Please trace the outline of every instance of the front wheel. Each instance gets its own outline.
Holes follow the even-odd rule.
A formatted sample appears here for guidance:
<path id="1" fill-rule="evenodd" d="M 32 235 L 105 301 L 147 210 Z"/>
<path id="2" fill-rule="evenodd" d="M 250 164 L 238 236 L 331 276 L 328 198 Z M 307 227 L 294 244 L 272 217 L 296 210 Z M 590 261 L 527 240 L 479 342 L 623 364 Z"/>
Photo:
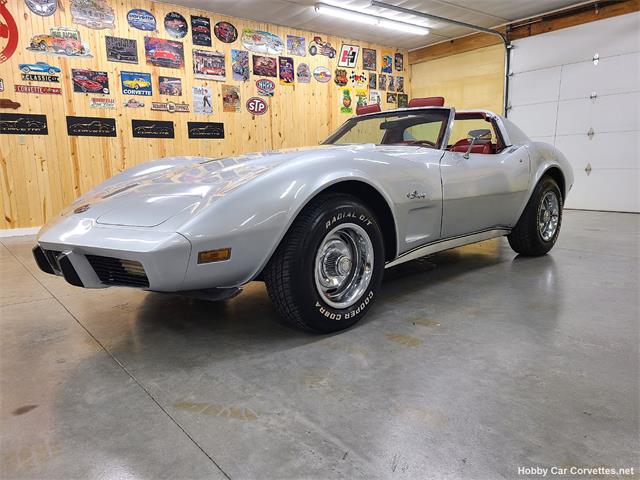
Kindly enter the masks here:
<path id="1" fill-rule="evenodd" d="M 366 315 L 374 302 L 380 286 L 384 269 L 384 248 L 381 230 L 374 215 L 357 198 L 347 195 L 334 194 L 320 196 L 312 201 L 297 218 L 275 253 L 265 271 L 265 281 L 269 295 L 282 319 L 287 325 L 320 333 L 328 333 L 350 327 Z"/>
<path id="2" fill-rule="evenodd" d="M 557 240 L 561 226 L 563 201 L 562 194 L 555 180 L 545 175 L 537 184 L 527 205 L 518 222 L 508 237 L 509 244 L 513 250 L 520 254 L 530 256 L 537 256 L 546 254 L 554 245 Z"/>

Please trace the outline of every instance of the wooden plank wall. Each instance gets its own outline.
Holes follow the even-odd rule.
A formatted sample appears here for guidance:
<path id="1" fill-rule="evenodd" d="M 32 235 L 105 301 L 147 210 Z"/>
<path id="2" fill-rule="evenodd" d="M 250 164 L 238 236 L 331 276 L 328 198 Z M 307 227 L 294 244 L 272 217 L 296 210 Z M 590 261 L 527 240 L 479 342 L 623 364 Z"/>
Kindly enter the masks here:
<path id="1" fill-rule="evenodd" d="M 445 104 L 460 109 L 487 109 L 502 115 L 503 106 L 504 56 L 504 48 L 501 44 L 482 48 L 473 51 L 417 63 L 411 66 L 412 82 L 412 94 L 417 97 L 440 96 L 445 97 Z"/>
<path id="2" fill-rule="evenodd" d="M 174 155 L 224 156 L 248 152 L 317 144 L 350 116 L 339 112 L 340 90 L 333 82 L 322 84 L 312 79 L 310 84 L 296 84 L 292 87 L 277 85 L 275 96 L 269 99 L 270 107 L 267 115 L 252 117 L 243 106 L 248 97 L 257 95 L 254 74 L 247 83 L 231 81 L 231 48 L 244 49 L 239 39 L 231 44 L 223 44 L 212 35 L 213 47 L 194 47 L 199 49 L 224 51 L 226 56 L 227 82 L 197 80 L 193 78 L 191 30 L 183 39 L 185 54 L 185 68 L 181 70 L 154 67 L 144 62 L 144 35 L 171 39 L 164 29 L 163 20 L 166 13 L 177 10 L 189 21 L 192 14 L 211 18 L 211 26 L 222 19 L 234 23 L 241 37 L 242 28 L 265 30 L 279 35 L 286 42 L 286 34 L 305 36 L 308 45 L 314 33 L 224 16 L 213 13 L 142 0 L 114 0 L 110 2 L 116 14 L 115 30 L 94 30 L 73 23 L 67 0 L 58 4 L 65 6 L 50 17 L 41 17 L 30 12 L 22 0 L 11 0 L 8 6 L 19 27 L 19 48 L 8 61 L 0 64 L 0 78 L 4 80 L 5 90 L 0 96 L 22 103 L 17 112 L 48 115 L 49 136 L 0 135 L 0 182 L 2 210 L 0 229 L 18 228 L 42 225 L 63 207 L 98 183 L 129 167 L 151 159 Z M 34 34 L 48 33 L 51 26 L 76 27 L 90 46 L 94 58 L 55 57 L 25 50 L 30 39 Z M 111 97 L 116 99 L 116 110 L 91 109 L 89 103 L 90 94 L 74 93 L 71 78 L 71 68 L 84 68 L 108 71 Z M 66 132 L 65 115 L 105 117 L 117 118 L 118 138 L 70 137 Z M 192 105 L 192 86 L 210 86 L 214 94 L 214 115 L 150 111 L 151 101 L 184 101 Z M 132 119 L 174 120 L 176 126 L 175 139 L 150 139 L 132 138 L 130 130 Z M 104 39 L 106 35 L 137 39 L 139 64 L 107 62 Z M 62 68 L 61 84 L 21 81 L 18 64 L 35 62 L 41 60 Z M 152 73 L 153 97 L 132 97 L 121 94 L 119 74 L 120 70 Z M 224 121 L 226 138 L 222 140 L 187 139 L 186 121 Z M 145 32 L 129 27 L 125 15 L 132 8 L 146 9 L 156 16 L 158 33 Z M 238 113 L 222 113 L 221 84 L 240 86 L 242 111 Z M 316 34 L 326 39 L 339 51 L 342 42 L 377 49 L 379 74 L 382 54 L 400 51 L 405 54 L 405 69 L 409 68 L 407 51 L 321 34 Z M 158 90 L 158 75 L 181 77 L 183 82 L 183 97 L 160 97 Z M 14 93 L 14 83 L 62 87 L 63 95 L 42 95 Z M 300 62 L 307 62 L 312 70 L 322 64 L 334 72 L 338 61 L 321 55 L 313 56 L 293 57 L 296 65 Z M 131 98 L 143 99 L 146 105 L 143 109 L 126 109 L 122 103 Z M 405 92 L 411 92 L 409 71 L 405 70 Z M 394 107 L 385 103 L 386 95 L 382 95 L 383 108 Z M 360 53 L 358 71 L 362 66 Z"/>

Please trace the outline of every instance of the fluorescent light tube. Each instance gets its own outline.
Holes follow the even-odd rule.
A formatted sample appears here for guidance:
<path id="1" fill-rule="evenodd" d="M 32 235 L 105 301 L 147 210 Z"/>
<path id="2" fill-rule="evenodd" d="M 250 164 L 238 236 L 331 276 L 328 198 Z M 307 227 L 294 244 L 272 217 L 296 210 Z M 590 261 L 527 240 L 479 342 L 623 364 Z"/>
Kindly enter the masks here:
<path id="1" fill-rule="evenodd" d="M 350 20 L 356 22 L 405 33 L 411 33 L 419 35 L 426 35 L 430 32 L 428 28 L 413 24 L 403 22 L 343 8 L 319 2 L 314 7 L 317 13 L 342 19 L 343 20 Z"/>

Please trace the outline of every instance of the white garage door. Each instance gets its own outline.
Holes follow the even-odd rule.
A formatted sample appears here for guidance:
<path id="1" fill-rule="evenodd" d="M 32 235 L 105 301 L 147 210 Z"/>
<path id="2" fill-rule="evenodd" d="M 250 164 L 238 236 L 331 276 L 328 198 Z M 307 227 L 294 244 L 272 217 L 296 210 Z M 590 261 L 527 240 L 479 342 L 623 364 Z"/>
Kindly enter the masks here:
<path id="1" fill-rule="evenodd" d="M 533 139 L 553 144 L 565 154 L 574 168 L 575 182 L 566 204 L 567 208 L 636 212 L 640 211 L 640 13 L 633 13 L 515 41 L 512 56 L 509 117 Z"/>

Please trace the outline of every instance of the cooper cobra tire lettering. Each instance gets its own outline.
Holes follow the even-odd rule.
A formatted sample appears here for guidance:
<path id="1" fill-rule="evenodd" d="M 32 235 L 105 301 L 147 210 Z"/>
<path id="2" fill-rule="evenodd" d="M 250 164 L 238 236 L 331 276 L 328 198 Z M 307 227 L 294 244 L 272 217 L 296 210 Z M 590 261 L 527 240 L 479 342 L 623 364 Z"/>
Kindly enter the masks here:
<path id="1" fill-rule="evenodd" d="M 349 328 L 368 314 L 373 304 L 377 292 L 381 285 L 385 261 L 383 235 L 377 219 L 362 200 L 349 194 L 328 192 L 313 199 L 300 213 L 290 228 L 271 260 L 265 272 L 265 281 L 268 292 L 283 322 L 292 326 L 320 333 L 328 333 Z M 352 303 L 342 309 L 333 307 L 325 302 L 316 280 L 316 254 L 327 234 L 342 224 L 354 224 L 362 228 L 371 241 L 373 250 L 373 272 L 368 285 L 358 298 L 354 298 Z"/>

